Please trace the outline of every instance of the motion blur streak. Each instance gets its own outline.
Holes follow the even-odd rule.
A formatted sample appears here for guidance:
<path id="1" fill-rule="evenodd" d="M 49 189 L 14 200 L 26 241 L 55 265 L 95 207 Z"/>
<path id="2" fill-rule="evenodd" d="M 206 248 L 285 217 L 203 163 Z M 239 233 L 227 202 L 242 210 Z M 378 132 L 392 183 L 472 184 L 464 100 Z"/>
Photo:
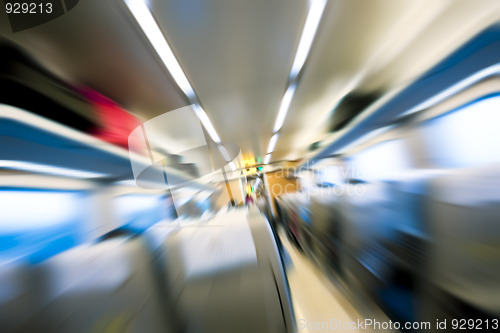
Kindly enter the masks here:
<path id="1" fill-rule="evenodd" d="M 500 100 L 497 95 L 478 100 L 434 118 L 390 129 L 347 151 L 341 157 L 324 160 L 310 170 L 297 173 L 303 189 L 297 193 L 281 192 L 276 202 L 279 221 L 293 242 L 308 255 L 320 263 L 323 268 L 345 283 L 354 299 L 362 299 L 369 293 L 391 317 L 399 321 L 434 320 L 438 318 L 496 318 L 500 313 L 498 282 L 500 278 L 500 259 L 497 240 L 500 235 L 498 216 L 500 204 L 500 136 L 497 129 Z M 418 154 L 409 148 L 420 144 L 425 151 Z M 446 299 L 446 309 L 441 302 Z M 425 305 L 424 309 L 415 308 Z"/>
<path id="2" fill-rule="evenodd" d="M 125 2 L 160 57 L 171 75 L 184 93 L 185 93 L 188 99 L 196 102 L 197 98 L 193 89 L 173 52 L 151 13 L 147 7 L 146 3 L 142 0 L 126 0 Z M 220 143 L 221 141 L 206 113 L 199 104 L 195 104 L 195 111 L 198 117 L 208 132 L 213 141 Z"/>
<path id="3" fill-rule="evenodd" d="M 463 90 L 471 86 L 488 77 L 500 74 L 500 64 L 495 64 L 495 65 L 485 68 L 465 79 L 459 82 L 442 92 L 418 105 L 403 114 L 409 114 L 420 111 L 433 106 L 449 98 Z"/>
<path id="4" fill-rule="evenodd" d="M 125 2 L 140 26 L 146 35 L 168 70 L 178 85 L 188 98 L 193 98 L 196 96 L 191 86 L 180 65 L 172 51 L 167 41 L 163 35 L 154 18 L 143 0 L 126 0 Z"/>
<path id="5" fill-rule="evenodd" d="M 6 1 L 0 5 L 0 333 L 54 332 L 59 333 L 262 333 L 334 331 L 339 332 L 499 332 L 500 316 L 500 0 L 368 0 L 67 0 L 53 3 L 54 17 L 38 12 L 48 7 L 20 2 Z"/>

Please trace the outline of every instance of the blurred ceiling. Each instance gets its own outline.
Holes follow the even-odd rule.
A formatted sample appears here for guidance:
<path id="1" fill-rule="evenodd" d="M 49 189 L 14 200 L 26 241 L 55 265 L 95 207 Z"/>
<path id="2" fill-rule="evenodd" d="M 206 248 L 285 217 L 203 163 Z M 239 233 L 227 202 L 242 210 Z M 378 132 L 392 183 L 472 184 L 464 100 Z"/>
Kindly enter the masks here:
<path id="1" fill-rule="evenodd" d="M 500 19 L 500 1 L 496 0 L 419 0 L 329 0 L 279 139 L 272 160 L 295 159 L 307 155 L 310 144 L 330 137 L 332 112 L 345 96 L 369 96 L 380 95 L 408 85 L 459 46 L 486 27 Z M 263 157 L 270 138 L 310 3 L 305 0 L 151 0 L 150 7 L 222 141 L 240 145 L 243 154 Z M 0 14 L 0 34 L 19 44 L 51 71 L 70 82 L 84 83 L 115 100 L 144 121 L 189 104 L 169 74 L 121 0 L 81 0 L 73 10 L 51 22 L 13 34 L 4 13 Z"/>

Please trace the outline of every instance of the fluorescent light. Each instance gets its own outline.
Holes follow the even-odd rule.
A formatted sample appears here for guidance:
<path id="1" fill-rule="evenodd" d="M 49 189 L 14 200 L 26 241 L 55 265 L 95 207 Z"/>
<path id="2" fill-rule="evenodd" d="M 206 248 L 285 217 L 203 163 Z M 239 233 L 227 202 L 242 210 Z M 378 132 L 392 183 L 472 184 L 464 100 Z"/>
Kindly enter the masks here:
<path id="1" fill-rule="evenodd" d="M 295 56 L 290 75 L 290 79 L 294 80 L 302 68 L 308 55 L 323 13 L 326 4 L 326 0 L 313 0 L 310 7 Z M 296 88 L 295 84 L 292 83 L 287 89 L 283 97 L 273 130 L 274 133 L 278 132 L 282 127 L 293 97 Z"/>
<path id="2" fill-rule="evenodd" d="M 231 162 L 227 165 L 232 169 L 230 170 L 235 171 L 236 169 L 236 167 L 234 163 L 232 162 Z"/>
<path id="3" fill-rule="evenodd" d="M 284 95 L 282 100 L 276 121 L 273 130 L 273 132 L 278 132 L 281 128 L 283 126 L 284 120 L 288 111 L 293 95 L 294 95 L 296 86 L 294 85 L 290 85 Z"/>
<path id="4" fill-rule="evenodd" d="M 20 170 L 29 172 L 47 174 L 51 174 L 59 176 L 75 178 L 96 178 L 108 176 L 105 174 L 92 172 L 72 169 L 28 162 L 11 160 L 0 160 L 0 169 L 9 169 Z"/>
<path id="5" fill-rule="evenodd" d="M 272 155 L 271 154 L 267 154 L 264 158 L 264 159 L 263 163 L 265 164 L 269 164 L 270 160 Z"/>
<path id="6" fill-rule="evenodd" d="M 326 0 L 313 0 L 307 16 L 306 20 L 297 51 L 292 67 L 290 76 L 293 80 L 298 74 L 302 68 L 308 55 L 323 13 L 326 4 Z"/>
<path id="7" fill-rule="evenodd" d="M 273 152 L 275 148 L 276 144 L 279 134 L 280 133 L 275 133 L 270 140 L 269 143 L 267 150 L 267 154 L 269 154 Z"/>
<path id="8" fill-rule="evenodd" d="M 479 71 L 459 82 L 446 89 L 440 93 L 428 99 L 407 111 L 402 114 L 401 116 L 407 115 L 416 112 L 429 108 L 447 99 L 453 95 L 465 89 L 490 76 L 496 75 L 500 74 L 500 64 L 495 64 Z"/>
<path id="9" fill-rule="evenodd" d="M 222 145 L 218 145 L 218 149 L 225 161 L 229 162 L 230 161 L 230 157 L 228 152 L 226 148 Z"/>
<path id="10" fill-rule="evenodd" d="M 195 93 L 193 89 L 168 43 L 155 20 L 144 1 L 140 0 L 125 0 L 125 2 L 132 14 L 147 37 L 169 72 L 172 76 L 179 87 L 185 93 L 188 98 L 192 98 L 196 97 Z"/>
<path id="11" fill-rule="evenodd" d="M 196 104 L 194 106 L 194 110 L 197 116 L 207 131 L 212 140 L 217 143 L 221 143 L 221 140 L 211 122 L 208 117 L 206 113 L 200 105 Z"/>
<path id="12" fill-rule="evenodd" d="M 196 95 L 188 79 L 182 69 L 165 37 L 148 8 L 146 4 L 143 0 L 124 0 L 132 14 L 147 37 L 160 58 L 175 81 L 180 88 L 190 100 L 197 100 Z M 213 141 L 220 143 L 221 141 L 206 113 L 199 105 L 195 104 L 195 112 Z"/>

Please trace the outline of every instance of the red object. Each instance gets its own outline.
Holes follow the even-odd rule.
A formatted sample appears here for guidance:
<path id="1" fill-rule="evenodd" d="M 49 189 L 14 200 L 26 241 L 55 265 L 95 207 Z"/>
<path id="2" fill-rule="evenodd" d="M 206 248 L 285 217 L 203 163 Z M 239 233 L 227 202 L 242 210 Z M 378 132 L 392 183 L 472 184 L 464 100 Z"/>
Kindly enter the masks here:
<path id="1" fill-rule="evenodd" d="M 79 87 L 77 90 L 85 97 L 94 108 L 99 126 L 92 131 L 90 134 L 104 141 L 126 148 L 128 148 L 128 137 L 135 128 L 141 125 L 141 123 L 136 117 L 129 113 L 124 109 L 120 107 L 117 103 L 96 91 L 88 87 Z"/>

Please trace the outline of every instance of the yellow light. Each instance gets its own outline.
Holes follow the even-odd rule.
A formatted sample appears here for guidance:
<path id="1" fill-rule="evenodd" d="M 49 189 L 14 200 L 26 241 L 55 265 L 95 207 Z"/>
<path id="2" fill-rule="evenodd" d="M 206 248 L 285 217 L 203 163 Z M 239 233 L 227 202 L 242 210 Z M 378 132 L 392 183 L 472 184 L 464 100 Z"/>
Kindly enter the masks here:
<path id="1" fill-rule="evenodd" d="M 245 159 L 245 156 L 242 160 L 243 173 L 246 175 L 251 175 L 257 173 L 256 161 L 254 157 L 252 156 L 247 156 Z"/>
<path id="2" fill-rule="evenodd" d="M 257 172 L 257 168 L 255 167 L 250 167 L 252 168 L 248 168 L 244 169 L 244 174 L 247 175 L 255 174 Z"/>
<path id="3" fill-rule="evenodd" d="M 255 165 L 255 159 L 251 158 L 249 159 L 245 159 L 243 162 L 244 166 L 246 167 Z"/>

